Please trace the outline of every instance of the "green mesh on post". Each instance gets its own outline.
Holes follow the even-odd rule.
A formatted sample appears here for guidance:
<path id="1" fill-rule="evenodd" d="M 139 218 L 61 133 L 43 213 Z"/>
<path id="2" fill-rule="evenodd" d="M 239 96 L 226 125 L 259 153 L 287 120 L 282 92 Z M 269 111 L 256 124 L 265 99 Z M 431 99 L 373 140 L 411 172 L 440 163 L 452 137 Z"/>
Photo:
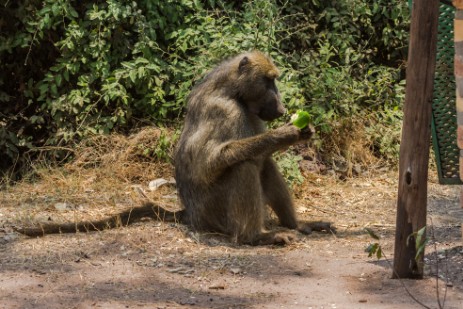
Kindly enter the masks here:
<path id="1" fill-rule="evenodd" d="M 435 154 L 438 171 L 439 181 L 442 184 L 461 184 L 459 173 L 459 159 L 460 153 L 457 143 L 457 118 L 455 96 L 454 57 L 454 43 L 453 24 L 455 8 L 451 5 L 441 4 L 439 17 L 438 32 L 437 52 L 432 107 L 432 132 L 433 146 Z"/>
<path id="2" fill-rule="evenodd" d="M 439 182 L 442 184 L 461 184 L 459 173 L 459 161 L 460 151 L 457 145 L 457 118 L 455 96 L 456 87 L 454 73 L 454 41 L 453 24 L 455 9 L 452 5 L 441 3 L 438 26 L 437 49 L 432 106 L 432 121 L 431 125 L 433 146 L 438 172 Z M 409 0 L 409 6 L 412 7 L 412 0 Z"/>

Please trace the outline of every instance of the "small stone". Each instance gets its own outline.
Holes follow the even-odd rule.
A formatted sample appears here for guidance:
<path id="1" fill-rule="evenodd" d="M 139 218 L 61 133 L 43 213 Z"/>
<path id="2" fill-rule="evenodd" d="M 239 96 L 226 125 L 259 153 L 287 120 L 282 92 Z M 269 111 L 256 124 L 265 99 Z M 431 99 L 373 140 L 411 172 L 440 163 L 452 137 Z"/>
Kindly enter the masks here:
<path id="1" fill-rule="evenodd" d="M 160 187 L 167 184 L 175 184 L 175 180 L 174 179 L 170 179 L 168 180 L 162 178 L 158 178 L 149 182 L 148 187 L 150 191 L 154 191 L 158 189 Z"/>
<path id="2" fill-rule="evenodd" d="M 210 286 L 209 285 L 209 289 L 218 290 L 223 290 L 225 289 L 225 285 L 223 284 L 214 284 Z"/>
<path id="3" fill-rule="evenodd" d="M 64 211 L 70 208 L 70 205 L 67 203 L 56 203 L 54 206 L 55 209 L 59 211 Z"/>
<path id="4" fill-rule="evenodd" d="M 242 269 L 238 267 L 233 267 L 235 268 L 230 268 L 230 272 L 235 275 L 240 274 L 242 271 Z"/>

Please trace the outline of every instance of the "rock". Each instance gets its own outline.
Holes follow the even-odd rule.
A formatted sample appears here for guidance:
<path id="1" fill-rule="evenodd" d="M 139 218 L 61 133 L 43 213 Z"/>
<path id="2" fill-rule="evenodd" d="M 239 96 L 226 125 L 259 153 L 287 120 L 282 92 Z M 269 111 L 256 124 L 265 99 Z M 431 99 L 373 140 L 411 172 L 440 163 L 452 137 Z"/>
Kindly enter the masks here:
<path id="1" fill-rule="evenodd" d="M 242 269 L 238 267 L 232 267 L 231 269 L 230 267 L 230 272 L 235 275 L 242 273 Z"/>
<path id="2" fill-rule="evenodd" d="M 61 203 L 61 202 L 59 203 L 55 203 L 54 208 L 59 211 L 64 211 L 72 208 L 70 204 L 66 203 Z"/>
<path id="3" fill-rule="evenodd" d="M 176 183 L 174 179 L 172 178 L 168 180 L 162 178 L 158 178 L 149 182 L 148 187 L 150 191 L 154 191 L 161 187 L 161 186 L 171 184 L 171 185 L 175 185 Z"/>

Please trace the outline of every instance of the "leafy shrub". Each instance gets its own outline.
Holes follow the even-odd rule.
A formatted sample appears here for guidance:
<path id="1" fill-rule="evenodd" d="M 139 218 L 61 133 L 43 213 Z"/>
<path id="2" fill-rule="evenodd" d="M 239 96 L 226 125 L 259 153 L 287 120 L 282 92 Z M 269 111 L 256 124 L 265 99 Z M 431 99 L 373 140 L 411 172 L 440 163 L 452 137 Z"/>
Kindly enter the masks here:
<path id="1" fill-rule="evenodd" d="M 302 159 L 302 156 L 298 155 L 290 151 L 279 153 L 275 154 L 274 157 L 282 174 L 289 186 L 300 184 L 298 185 L 303 184 L 304 178 L 299 168 L 299 163 Z"/>
<path id="2" fill-rule="evenodd" d="M 400 81 L 408 23 L 408 10 L 404 1 L 368 0 L 318 1 L 287 0 L 221 1 L 180 0 L 176 1 L 136 0 L 73 1 L 69 0 L 24 0 L 8 1 L 0 9 L 0 101 L 3 107 L 0 113 L 0 170 L 25 164 L 22 154 L 45 147 L 54 150 L 88 136 L 116 131 L 125 132 L 149 124 L 178 127 L 184 109 L 185 99 L 194 83 L 221 59 L 245 50 L 260 49 L 270 54 L 282 71 L 279 87 L 290 113 L 297 109 L 304 109 L 310 112 L 314 124 L 324 136 L 331 134 L 333 126 L 341 119 L 374 113 L 376 117 L 365 117 L 365 125 L 372 128 L 379 126 L 396 126 L 403 97 L 403 87 Z M 379 156 L 393 157 L 396 153 L 391 150 L 395 140 L 386 140 L 373 129 L 366 133 L 377 144 Z M 329 155 L 329 149 L 319 148 Z M 52 152 L 59 158 L 63 153 Z"/>

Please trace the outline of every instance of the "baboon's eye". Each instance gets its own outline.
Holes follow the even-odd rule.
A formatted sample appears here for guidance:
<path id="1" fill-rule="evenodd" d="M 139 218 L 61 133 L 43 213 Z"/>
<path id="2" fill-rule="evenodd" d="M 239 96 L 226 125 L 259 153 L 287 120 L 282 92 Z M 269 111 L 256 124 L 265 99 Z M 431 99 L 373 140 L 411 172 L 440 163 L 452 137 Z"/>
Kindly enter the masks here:
<path id="1" fill-rule="evenodd" d="M 264 76 L 264 81 L 268 83 L 273 83 L 274 82 L 274 78 L 268 76 Z"/>
<path id="2" fill-rule="evenodd" d="M 275 79 L 271 77 L 267 76 L 264 76 L 264 81 L 267 86 L 274 86 L 275 84 Z"/>

